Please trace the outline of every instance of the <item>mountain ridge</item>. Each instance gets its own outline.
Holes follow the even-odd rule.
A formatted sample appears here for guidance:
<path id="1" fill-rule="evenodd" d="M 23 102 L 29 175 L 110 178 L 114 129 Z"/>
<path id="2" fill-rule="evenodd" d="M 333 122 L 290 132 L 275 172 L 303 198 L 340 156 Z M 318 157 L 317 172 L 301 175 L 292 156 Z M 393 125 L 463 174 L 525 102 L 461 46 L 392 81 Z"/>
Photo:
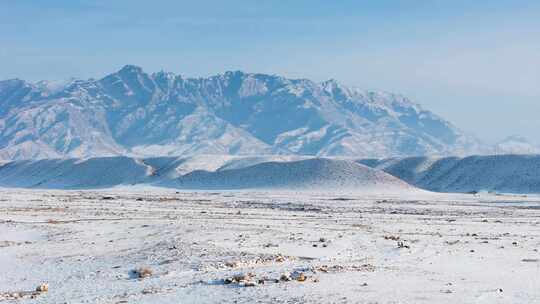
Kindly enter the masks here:
<path id="1" fill-rule="evenodd" d="M 204 78 L 188 78 L 168 72 L 145 73 L 141 67 L 127 65 L 118 71 L 99 79 L 80 80 L 72 79 L 64 83 L 43 81 L 32 83 L 17 79 L 0 81 L 0 159 L 34 159 L 66 157 L 191 155 L 203 153 L 240 155 L 279 154 L 325 156 L 382 157 L 421 155 L 469 154 L 483 148 L 480 141 L 464 133 L 447 121 L 398 94 L 362 90 L 331 80 L 318 83 L 307 79 L 289 79 L 276 75 L 231 71 Z"/>

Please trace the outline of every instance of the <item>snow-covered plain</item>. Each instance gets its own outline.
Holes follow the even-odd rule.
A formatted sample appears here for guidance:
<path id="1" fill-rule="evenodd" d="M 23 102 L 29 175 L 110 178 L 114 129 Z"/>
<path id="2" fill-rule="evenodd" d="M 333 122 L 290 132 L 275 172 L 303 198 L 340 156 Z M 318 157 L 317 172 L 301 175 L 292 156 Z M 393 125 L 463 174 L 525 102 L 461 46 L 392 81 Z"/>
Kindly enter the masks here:
<path id="1" fill-rule="evenodd" d="M 401 195 L 325 193 L 265 191 L 179 191 L 172 189 L 148 187 L 119 187 L 111 189 L 86 190 L 0 189 L 0 301 L 19 303 L 500 303 L 540 303 L 540 197 L 450 194 L 406 193 Z M 254 286 L 244 283 L 225 284 L 228 278 L 249 273 Z M 152 275 L 140 279 L 134 271 L 142 267 L 149 269 Z M 48 292 L 31 292 L 42 283 L 48 283 Z M 292 281 L 279 280 L 287 272 L 292 273 Z"/>

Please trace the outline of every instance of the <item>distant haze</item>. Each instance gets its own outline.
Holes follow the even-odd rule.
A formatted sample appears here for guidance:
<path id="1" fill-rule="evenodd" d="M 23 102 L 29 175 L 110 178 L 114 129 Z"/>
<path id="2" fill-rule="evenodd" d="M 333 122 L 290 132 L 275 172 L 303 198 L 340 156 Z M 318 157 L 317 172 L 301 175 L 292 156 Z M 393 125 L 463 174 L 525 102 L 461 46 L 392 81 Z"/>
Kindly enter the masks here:
<path id="1" fill-rule="evenodd" d="M 189 76 L 208 76 L 228 70 L 239 70 L 312 79 L 318 81 L 334 78 L 346 84 L 370 90 L 382 90 L 403 94 L 448 119 L 456 125 L 488 142 L 495 142 L 515 133 L 539 145 L 540 114 L 540 1 L 360 1 L 269 1 L 83 1 L 48 1 L 0 1 L 0 79 L 19 78 L 29 80 L 102 77 L 126 64 L 136 64 L 148 71 L 165 70 Z"/>

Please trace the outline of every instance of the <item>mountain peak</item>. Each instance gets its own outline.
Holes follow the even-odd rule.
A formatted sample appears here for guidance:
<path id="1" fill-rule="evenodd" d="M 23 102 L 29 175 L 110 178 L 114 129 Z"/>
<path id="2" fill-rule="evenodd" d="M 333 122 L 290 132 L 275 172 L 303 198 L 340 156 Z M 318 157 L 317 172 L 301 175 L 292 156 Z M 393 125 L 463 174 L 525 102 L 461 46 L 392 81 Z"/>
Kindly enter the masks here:
<path id="1" fill-rule="evenodd" d="M 118 73 L 123 74 L 140 74 L 144 73 L 143 69 L 140 67 L 135 65 L 131 65 L 130 64 L 123 66 L 118 72 Z"/>
<path id="2" fill-rule="evenodd" d="M 321 83 L 322 87 L 329 92 L 332 92 L 333 90 L 341 88 L 341 84 L 335 79 L 331 78 Z"/>
<path id="3" fill-rule="evenodd" d="M 234 71 L 226 71 L 223 75 L 226 77 L 240 77 L 248 75 L 251 75 L 240 70 L 236 70 Z"/>

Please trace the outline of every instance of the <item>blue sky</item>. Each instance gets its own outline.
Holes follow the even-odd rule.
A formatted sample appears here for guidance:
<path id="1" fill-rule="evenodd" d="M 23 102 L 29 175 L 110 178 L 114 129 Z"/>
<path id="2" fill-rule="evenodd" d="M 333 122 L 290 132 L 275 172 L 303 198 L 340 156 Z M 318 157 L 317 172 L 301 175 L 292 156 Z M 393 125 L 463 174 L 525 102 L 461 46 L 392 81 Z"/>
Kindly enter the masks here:
<path id="1" fill-rule="evenodd" d="M 319 81 L 334 78 L 346 84 L 368 89 L 391 91 L 404 94 L 462 128 L 489 142 L 514 134 L 524 135 L 534 142 L 540 142 L 540 1 L 462 1 L 458 0 L 438 1 L 358 1 L 234 1 L 175 1 L 99 0 L 95 1 L 53 0 L 0 0 L 0 79 L 19 78 L 30 80 L 101 77 L 129 63 L 141 66 L 148 72 L 165 70 L 189 76 L 205 76 L 232 70 L 278 74 L 290 77 L 308 78 Z"/>

